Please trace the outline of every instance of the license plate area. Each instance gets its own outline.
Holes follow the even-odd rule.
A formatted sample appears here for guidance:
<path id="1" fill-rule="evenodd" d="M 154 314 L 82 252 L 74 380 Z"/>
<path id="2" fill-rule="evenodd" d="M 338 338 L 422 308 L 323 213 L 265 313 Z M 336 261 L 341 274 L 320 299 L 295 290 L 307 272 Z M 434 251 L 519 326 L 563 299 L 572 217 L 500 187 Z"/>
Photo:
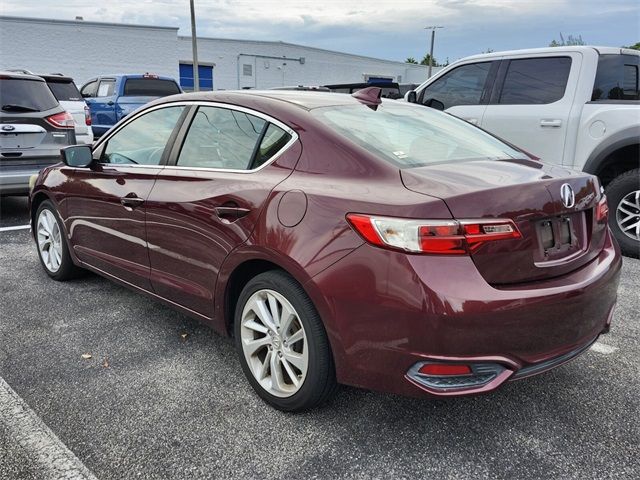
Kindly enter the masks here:
<path id="1" fill-rule="evenodd" d="M 536 254 L 536 262 L 541 264 L 562 262 L 575 257 L 585 252 L 588 242 L 585 215 L 583 211 L 549 218 L 537 222 L 536 228 L 538 248 Z"/>

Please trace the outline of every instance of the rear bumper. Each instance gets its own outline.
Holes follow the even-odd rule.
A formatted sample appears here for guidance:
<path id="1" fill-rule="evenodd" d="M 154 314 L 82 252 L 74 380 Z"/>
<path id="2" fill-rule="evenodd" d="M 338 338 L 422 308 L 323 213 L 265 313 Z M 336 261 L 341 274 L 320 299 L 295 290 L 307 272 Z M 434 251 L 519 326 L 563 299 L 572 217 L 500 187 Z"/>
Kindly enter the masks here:
<path id="1" fill-rule="evenodd" d="M 25 195 L 29 193 L 29 180 L 31 176 L 38 173 L 44 168 L 58 163 L 59 159 L 49 158 L 47 159 L 30 160 L 27 164 L 21 165 L 0 165 L 0 195 Z"/>
<path id="2" fill-rule="evenodd" d="M 94 141 L 94 135 L 92 130 L 90 126 L 85 133 L 81 133 L 76 132 L 76 140 L 77 144 L 92 144 Z"/>
<path id="3" fill-rule="evenodd" d="M 596 259 L 570 274 L 549 280 L 499 289 L 486 283 L 469 257 L 445 258 L 437 256 L 407 255 L 364 245 L 311 280 L 324 297 L 319 310 L 325 322 L 334 353 L 339 382 L 365 388 L 414 396 L 437 395 L 465 395 L 490 391 L 510 379 L 517 379 L 543 372 L 568 361 L 581 353 L 607 328 L 616 302 L 621 260 L 618 248 L 608 233 L 605 247 Z M 484 366 L 495 364 L 501 367 L 494 378 L 482 385 L 465 388 L 440 390 L 422 385 L 409 375 L 413 367 L 424 362 L 462 362 Z"/>

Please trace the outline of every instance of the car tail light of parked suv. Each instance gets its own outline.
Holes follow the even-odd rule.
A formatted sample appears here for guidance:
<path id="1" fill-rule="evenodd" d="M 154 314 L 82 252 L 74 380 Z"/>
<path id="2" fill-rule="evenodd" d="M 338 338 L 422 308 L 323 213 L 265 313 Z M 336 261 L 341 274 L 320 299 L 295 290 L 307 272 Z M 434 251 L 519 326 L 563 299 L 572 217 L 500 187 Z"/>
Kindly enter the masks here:
<path id="1" fill-rule="evenodd" d="M 57 128 L 66 129 L 70 129 L 75 127 L 75 122 L 72 116 L 68 112 L 64 111 L 50 116 L 45 118 L 48 123 Z"/>
<path id="2" fill-rule="evenodd" d="M 91 121 L 91 117 L 90 110 L 88 106 L 86 106 L 84 107 L 85 117 L 85 123 L 87 126 L 91 126 L 92 122 Z"/>
<path id="3" fill-rule="evenodd" d="M 483 245 L 488 242 L 507 239 L 519 239 L 521 235 L 513 221 L 508 219 L 482 220 L 419 220 L 372 216 L 359 214 L 348 214 L 347 219 L 357 232 L 368 242 L 379 247 L 416 253 L 462 255 L 475 252 Z"/>
<path id="4" fill-rule="evenodd" d="M 608 218 L 609 210 L 606 196 L 603 195 L 597 205 L 595 210 L 596 212 L 596 221 L 599 223 L 608 223 Z"/>

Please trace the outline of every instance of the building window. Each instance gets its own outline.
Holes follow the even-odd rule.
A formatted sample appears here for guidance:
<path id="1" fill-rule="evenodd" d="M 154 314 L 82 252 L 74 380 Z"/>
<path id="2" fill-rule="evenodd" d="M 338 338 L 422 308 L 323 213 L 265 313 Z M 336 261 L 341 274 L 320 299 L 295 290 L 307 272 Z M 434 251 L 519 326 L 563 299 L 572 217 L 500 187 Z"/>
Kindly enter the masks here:
<path id="1" fill-rule="evenodd" d="M 252 76 L 252 65 L 250 64 L 243 64 L 243 75 L 246 76 Z"/>
<path id="2" fill-rule="evenodd" d="M 194 91 L 194 80 L 193 63 L 180 62 L 179 66 L 180 80 L 180 85 L 184 91 Z M 213 90 L 213 65 L 199 64 L 198 67 L 199 80 L 200 90 Z"/>

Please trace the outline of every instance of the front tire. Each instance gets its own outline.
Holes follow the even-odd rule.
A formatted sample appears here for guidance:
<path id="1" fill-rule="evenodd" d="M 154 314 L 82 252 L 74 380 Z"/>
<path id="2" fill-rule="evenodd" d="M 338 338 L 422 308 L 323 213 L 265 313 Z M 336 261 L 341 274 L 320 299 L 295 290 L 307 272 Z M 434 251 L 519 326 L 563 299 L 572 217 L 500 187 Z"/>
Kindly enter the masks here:
<path id="1" fill-rule="evenodd" d="M 54 206 L 49 200 L 45 200 L 40 204 L 36 214 L 34 235 L 39 257 L 42 265 L 46 273 L 55 280 L 62 281 L 75 278 L 82 270 L 75 266 L 71 258 L 65 236 L 61 220 Z"/>
<path id="2" fill-rule="evenodd" d="M 640 259 L 640 169 L 634 169 L 616 177 L 606 188 L 606 193 L 610 210 L 609 217 L 609 225 L 624 255 Z"/>
<path id="3" fill-rule="evenodd" d="M 263 400 L 279 410 L 297 412 L 311 409 L 326 401 L 336 390 L 336 382 L 333 361 L 327 336 L 320 318 L 313 304 L 300 285 L 291 276 L 281 271 L 270 271 L 258 275 L 248 282 L 240 294 L 236 307 L 234 329 L 237 352 L 245 375 L 256 392 Z"/>

